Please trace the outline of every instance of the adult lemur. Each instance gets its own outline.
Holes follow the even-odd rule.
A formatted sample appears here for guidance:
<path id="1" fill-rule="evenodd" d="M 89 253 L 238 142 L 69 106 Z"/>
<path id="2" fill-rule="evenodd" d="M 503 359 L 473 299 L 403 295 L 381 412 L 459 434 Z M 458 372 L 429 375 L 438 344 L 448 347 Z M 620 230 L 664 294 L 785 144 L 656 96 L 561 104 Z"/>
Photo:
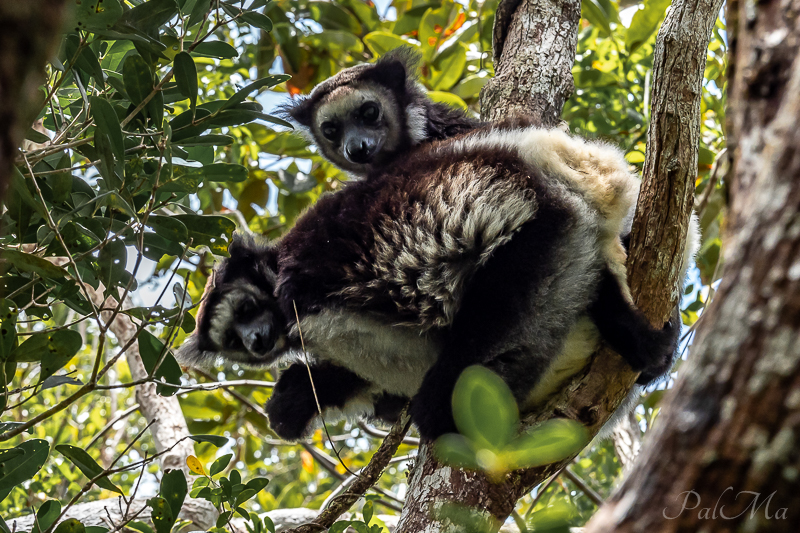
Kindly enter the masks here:
<path id="1" fill-rule="evenodd" d="M 391 418 L 408 398 L 413 398 L 412 417 L 422 435 L 431 438 L 454 429 L 450 401 L 456 379 L 467 365 L 484 364 L 506 380 L 524 411 L 544 399 L 584 364 L 603 336 L 641 375 L 644 384 L 670 369 L 679 330 L 679 318 L 657 331 L 631 304 L 625 277 L 625 253 L 620 241 L 639 186 L 618 149 L 572 137 L 560 131 L 538 129 L 518 120 L 480 125 L 455 112 L 450 115 L 424 98 L 406 73 L 405 62 L 394 57 L 371 66 L 353 67 L 318 87 L 299 107 L 295 119 L 332 142 L 319 147 L 335 163 L 367 177 L 319 200 L 282 239 L 269 243 L 240 235 L 230 247 L 230 256 L 215 272 L 198 315 L 197 330 L 179 352 L 185 362 L 203 362 L 218 357 L 251 365 L 269 365 L 297 357 L 304 339 L 317 397 L 322 408 Z M 281 375 L 267 407 L 273 429 L 283 438 L 295 439 L 309 433 L 318 410 L 305 365 L 296 362 Z M 689 243 L 685 268 L 697 244 Z M 364 145 L 369 155 L 355 155 Z M 370 137 L 374 142 L 351 144 Z"/>

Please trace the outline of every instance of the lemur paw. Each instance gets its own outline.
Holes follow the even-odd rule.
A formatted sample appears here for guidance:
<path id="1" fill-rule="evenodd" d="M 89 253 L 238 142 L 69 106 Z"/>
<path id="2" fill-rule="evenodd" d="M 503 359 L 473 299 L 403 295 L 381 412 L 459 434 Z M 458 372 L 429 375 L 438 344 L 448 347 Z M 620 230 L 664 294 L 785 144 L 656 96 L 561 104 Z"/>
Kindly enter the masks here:
<path id="1" fill-rule="evenodd" d="M 677 350 L 681 329 L 680 311 L 676 308 L 672 316 L 662 329 L 654 332 L 646 347 L 642 347 L 641 353 L 651 353 L 649 360 L 643 362 L 642 367 L 633 369 L 642 371 L 636 383 L 642 385 L 646 385 L 665 375 L 672 368 Z"/>

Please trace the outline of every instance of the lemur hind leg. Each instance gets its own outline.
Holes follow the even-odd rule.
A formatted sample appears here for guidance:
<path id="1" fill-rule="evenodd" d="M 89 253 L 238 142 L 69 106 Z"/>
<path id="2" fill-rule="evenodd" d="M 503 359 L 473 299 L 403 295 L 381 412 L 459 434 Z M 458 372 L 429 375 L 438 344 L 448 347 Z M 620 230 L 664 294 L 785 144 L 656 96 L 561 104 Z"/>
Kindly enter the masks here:
<path id="1" fill-rule="evenodd" d="M 662 329 L 654 328 L 644 314 L 632 305 L 624 296 L 618 280 L 608 269 L 604 268 L 596 297 L 589 309 L 589 313 L 600 333 L 610 346 L 628 362 L 634 370 L 641 372 L 637 383 L 646 384 L 665 374 L 671 368 L 679 339 L 681 322 L 678 308 Z"/>
<path id="2" fill-rule="evenodd" d="M 523 225 L 510 241 L 499 248 L 469 283 L 439 359 L 428 372 L 418 393 L 412 401 L 412 419 L 423 437 L 431 439 L 456 430 L 452 412 L 452 395 L 457 380 L 466 367 L 476 364 L 487 365 L 509 384 L 518 401 L 522 401 L 560 351 L 569 329 L 585 309 L 597 282 L 600 260 L 597 252 L 596 227 L 575 213 L 576 205 L 544 197 L 535 218 Z"/>
<path id="3" fill-rule="evenodd" d="M 317 398 L 323 411 L 327 408 L 344 408 L 348 402 L 368 389 L 370 383 L 346 369 L 329 363 L 316 364 L 310 367 L 313 380 L 313 389 L 307 366 L 296 362 L 281 374 L 266 407 L 270 426 L 279 437 L 286 440 L 297 440 L 305 436 L 310 428 L 310 423 L 318 413 Z"/>

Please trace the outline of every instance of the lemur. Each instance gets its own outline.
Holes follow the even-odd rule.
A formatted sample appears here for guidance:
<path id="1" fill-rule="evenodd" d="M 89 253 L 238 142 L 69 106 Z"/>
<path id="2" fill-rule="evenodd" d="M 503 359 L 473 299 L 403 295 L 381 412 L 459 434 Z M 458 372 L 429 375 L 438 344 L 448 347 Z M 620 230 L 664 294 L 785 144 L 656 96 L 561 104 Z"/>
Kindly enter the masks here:
<path id="1" fill-rule="evenodd" d="M 481 125 L 457 122 L 466 132 L 396 151 L 390 165 L 373 159 L 354 170 L 367 177 L 322 198 L 298 219 L 295 226 L 277 242 L 263 242 L 239 235 L 208 285 L 195 331 L 178 353 L 185 362 L 200 363 L 219 358 L 254 366 L 265 366 L 300 358 L 302 334 L 318 400 L 327 417 L 335 410 L 391 419 L 406 400 L 412 398 L 412 418 L 422 436 L 429 439 L 455 430 L 450 403 L 456 380 L 468 365 L 481 364 L 497 372 L 508 384 L 524 412 L 544 400 L 585 363 L 602 337 L 640 373 L 639 383 L 650 382 L 671 368 L 680 328 L 679 314 L 661 329 L 654 329 L 632 304 L 625 276 L 625 254 L 619 235 L 624 233 L 639 185 L 619 150 L 606 145 L 588 142 L 557 130 L 544 130 L 517 120 Z M 305 366 L 294 362 L 280 377 L 267 406 L 271 427 L 282 438 L 297 439 L 309 433 L 317 421 L 317 406 Z M 696 249 L 696 230 L 691 229 L 683 273 Z M 367 67 L 356 67 L 342 79 L 360 83 Z M 392 94 L 387 88 L 380 102 L 390 107 Z M 382 76 L 375 78 L 397 87 L 409 87 Z M 342 125 L 342 142 L 347 146 L 347 125 Z M 384 140 L 374 153 L 393 145 Z"/>

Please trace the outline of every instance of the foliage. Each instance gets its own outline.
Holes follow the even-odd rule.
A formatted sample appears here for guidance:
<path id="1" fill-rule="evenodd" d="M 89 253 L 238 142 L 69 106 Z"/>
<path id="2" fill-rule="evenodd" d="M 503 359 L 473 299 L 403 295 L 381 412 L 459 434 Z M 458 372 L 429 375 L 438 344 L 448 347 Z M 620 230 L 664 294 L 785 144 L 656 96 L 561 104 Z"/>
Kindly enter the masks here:
<path id="1" fill-rule="evenodd" d="M 585 429 L 579 423 L 565 419 L 553 419 L 521 434 L 518 407 L 510 390 L 504 381 L 490 370 L 480 366 L 473 366 L 466 369 L 459 378 L 453 396 L 453 411 L 459 434 L 444 435 L 436 441 L 436 453 L 443 461 L 464 468 L 483 471 L 492 479 L 498 482 L 508 473 L 514 470 L 553 463 L 577 453 L 589 442 Z"/>
<path id="2" fill-rule="evenodd" d="M 4 205 L 0 230 L 0 442 L 0 513 L 5 518 L 36 512 L 40 531 L 79 532 L 83 526 L 68 521 L 54 529 L 55 520 L 71 503 L 143 491 L 164 514 L 154 525 L 156 533 L 168 530 L 176 516 L 169 494 L 178 474 L 159 474 L 156 444 L 136 408 L 135 383 L 123 353 L 133 342 L 121 343 L 107 325 L 118 316 L 130 318 L 149 381 L 157 382 L 159 394 L 177 396 L 191 432 L 212 435 L 195 439 L 198 464 L 217 464 L 196 489 L 232 516 L 247 516 L 252 533 L 270 531 L 270 522 L 255 514 L 282 507 L 319 507 L 347 470 L 363 467 L 378 441 L 363 429 L 343 423 L 329 426 L 332 444 L 319 432 L 306 442 L 290 445 L 273 438 L 261 407 L 269 397 L 268 376 L 237 367 L 182 376 L 171 350 L 194 328 L 194 316 L 215 256 L 222 255 L 236 226 L 275 238 L 286 231 L 304 208 L 348 179 L 268 111 L 287 97 L 306 91 L 343 68 L 372 59 L 399 45 L 413 45 L 423 54 L 419 79 L 434 98 L 478 110 L 479 90 L 492 75 L 491 32 L 497 0 L 385 0 L 377 5 L 368 0 L 309 1 L 305 0 L 74 0 L 74 15 L 65 32 L 59 52 L 48 65 L 37 124 L 29 130 Z M 613 0 L 585 0 L 574 75 L 577 89 L 563 111 L 571 130 L 622 145 L 632 165 L 642 165 L 654 38 L 667 3 L 647 0 L 633 18 Z M 725 32 L 720 21 L 710 47 L 702 107 L 702 143 L 697 182 L 705 240 L 683 318 L 693 325 L 712 293 L 710 285 L 721 276 L 719 231 L 724 219 L 724 146 Z M 524 497 L 517 509 L 526 524 L 568 507 L 570 525 L 584 524 L 596 506 L 575 487 L 561 480 Z M 406 461 L 392 464 L 361 508 L 363 520 L 342 520 L 360 532 L 381 526 L 374 508 L 392 509 L 406 492 Z M 471 423 L 461 416 L 469 460 L 499 473 L 513 465 L 502 453 L 514 440 L 498 441 L 479 415 Z M 612 445 L 596 442 L 573 463 L 574 471 L 604 497 L 620 474 Z M 657 414 L 661 390 L 646 396 L 636 413 L 646 430 Z M 510 435 L 515 419 L 511 416 L 489 421 L 503 426 L 496 435 Z M 245 503 L 241 495 L 269 478 Z M 480 462 L 478 450 L 490 450 L 495 458 Z M 414 446 L 404 443 L 399 454 L 412 455 Z"/>

